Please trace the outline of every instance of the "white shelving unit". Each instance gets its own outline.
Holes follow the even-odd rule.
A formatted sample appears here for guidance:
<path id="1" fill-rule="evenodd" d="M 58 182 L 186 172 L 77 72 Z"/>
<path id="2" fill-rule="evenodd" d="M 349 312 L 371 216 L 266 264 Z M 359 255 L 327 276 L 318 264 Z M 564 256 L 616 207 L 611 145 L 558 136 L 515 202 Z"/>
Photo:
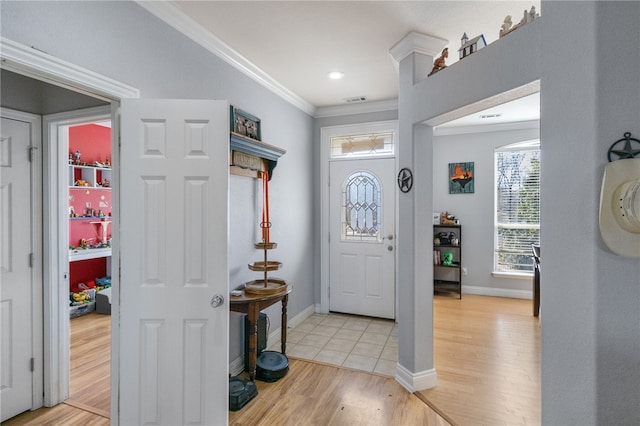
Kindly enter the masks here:
<path id="1" fill-rule="evenodd" d="M 110 182 L 112 181 L 112 169 L 104 167 L 85 166 L 75 165 L 69 165 L 69 187 L 74 188 L 92 188 L 111 189 L 110 186 L 103 186 L 102 183 L 106 180 Z M 89 186 L 76 186 L 76 172 L 79 170 L 80 178 L 89 184 Z"/>
<path id="2" fill-rule="evenodd" d="M 85 249 L 74 249 L 69 251 L 69 262 L 91 259 L 98 258 L 111 257 L 112 253 L 112 249 L 110 248 Z"/>

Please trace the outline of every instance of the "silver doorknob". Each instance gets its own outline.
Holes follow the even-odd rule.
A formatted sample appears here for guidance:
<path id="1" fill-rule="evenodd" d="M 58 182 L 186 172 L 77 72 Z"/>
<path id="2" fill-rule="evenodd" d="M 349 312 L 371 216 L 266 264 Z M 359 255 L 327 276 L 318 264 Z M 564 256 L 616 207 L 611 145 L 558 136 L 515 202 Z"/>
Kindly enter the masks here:
<path id="1" fill-rule="evenodd" d="M 383 240 L 387 239 L 388 240 L 393 240 L 394 236 L 393 234 L 389 234 L 388 236 L 384 237 L 383 236 Z"/>
<path id="2" fill-rule="evenodd" d="M 224 298 L 223 295 L 219 294 L 216 294 L 211 298 L 210 303 L 211 307 L 214 308 L 221 306 L 224 302 Z"/>
<path id="3" fill-rule="evenodd" d="M 387 248 L 388 251 L 393 251 L 393 246 L 389 245 Z"/>

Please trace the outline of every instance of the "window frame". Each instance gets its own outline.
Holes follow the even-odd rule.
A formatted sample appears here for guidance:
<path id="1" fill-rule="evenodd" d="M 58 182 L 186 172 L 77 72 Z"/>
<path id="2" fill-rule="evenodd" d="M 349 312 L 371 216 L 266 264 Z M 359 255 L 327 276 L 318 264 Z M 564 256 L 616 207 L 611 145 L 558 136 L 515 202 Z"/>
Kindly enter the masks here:
<path id="1" fill-rule="evenodd" d="M 531 258 L 531 269 L 522 268 L 526 263 L 518 263 L 514 262 L 508 264 L 515 266 L 511 268 L 504 268 L 505 263 L 500 260 L 500 255 L 509 253 L 521 256 L 529 256 L 530 253 L 523 246 L 520 250 L 508 251 L 500 248 L 500 239 L 501 231 L 507 229 L 536 231 L 537 237 L 531 242 L 534 244 L 540 244 L 540 159 L 540 143 L 539 139 L 534 139 L 505 145 L 494 149 L 494 223 L 493 262 L 493 275 L 533 276 L 533 261 Z M 537 152 L 536 156 L 538 163 L 537 189 L 538 201 L 537 222 L 511 222 L 500 221 L 499 209 L 499 154 L 504 152 L 523 153 Z M 520 179 L 520 184 L 530 176 L 527 172 Z M 526 164 L 530 166 L 532 162 L 530 158 Z M 516 205 L 520 206 L 520 200 Z"/>

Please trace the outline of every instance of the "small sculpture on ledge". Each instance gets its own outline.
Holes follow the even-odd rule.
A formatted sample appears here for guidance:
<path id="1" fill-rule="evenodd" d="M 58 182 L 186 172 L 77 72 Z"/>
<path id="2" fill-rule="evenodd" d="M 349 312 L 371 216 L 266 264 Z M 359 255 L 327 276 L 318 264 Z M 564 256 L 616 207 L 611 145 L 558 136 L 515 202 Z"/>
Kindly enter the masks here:
<path id="1" fill-rule="evenodd" d="M 448 57 L 448 48 L 444 48 L 441 54 L 434 62 L 433 68 L 432 71 L 427 75 L 429 76 L 447 67 L 445 63 L 446 58 Z"/>
<path id="2" fill-rule="evenodd" d="M 512 32 L 521 27 L 540 17 L 540 16 L 536 11 L 535 6 L 532 6 L 530 10 L 528 11 L 525 9 L 523 13 L 523 17 L 519 23 L 515 25 L 513 25 L 511 16 L 509 15 L 506 16 L 499 32 L 499 36 L 500 38 L 511 32 Z"/>
<path id="3" fill-rule="evenodd" d="M 512 26 L 513 24 L 511 15 L 507 15 L 504 20 L 499 33 L 499 37 L 505 36 L 508 32 L 512 31 Z"/>

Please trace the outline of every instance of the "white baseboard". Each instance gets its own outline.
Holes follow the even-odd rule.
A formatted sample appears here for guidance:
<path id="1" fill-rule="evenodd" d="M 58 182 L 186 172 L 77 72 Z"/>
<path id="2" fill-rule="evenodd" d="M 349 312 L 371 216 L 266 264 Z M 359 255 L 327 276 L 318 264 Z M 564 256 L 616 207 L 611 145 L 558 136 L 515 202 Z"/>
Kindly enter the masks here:
<path id="1" fill-rule="evenodd" d="M 240 374 L 244 371 L 244 354 L 241 354 L 241 355 L 230 362 L 229 367 L 229 374 L 232 376 L 236 376 Z"/>
<path id="2" fill-rule="evenodd" d="M 287 328 L 291 329 L 301 324 L 301 323 L 315 312 L 315 308 L 314 305 L 310 305 L 294 317 L 287 319 Z M 281 327 L 276 328 L 269 335 L 267 341 L 267 348 L 280 341 L 281 331 Z"/>
<path id="3" fill-rule="evenodd" d="M 300 324 L 315 312 L 315 305 L 311 305 L 292 318 L 288 318 L 287 324 L 288 328 L 293 328 Z M 229 363 L 229 373 L 233 376 L 238 375 L 244 371 L 244 353 L 243 353 Z M 270 333 L 267 339 L 267 348 L 280 341 L 281 331 L 281 327 L 279 327 Z"/>
<path id="4" fill-rule="evenodd" d="M 288 328 L 294 328 L 299 325 L 305 320 L 309 317 L 316 312 L 315 307 L 314 305 L 310 305 L 302 311 L 291 319 L 288 319 Z"/>
<path id="5" fill-rule="evenodd" d="M 464 294 L 471 294 L 489 296 L 510 298 L 527 299 L 532 300 L 532 291 L 527 290 L 504 289 L 489 287 L 467 286 L 463 286 L 462 290 Z"/>
<path id="6" fill-rule="evenodd" d="M 418 391 L 436 387 L 437 383 L 437 374 L 435 369 L 431 369 L 416 373 L 411 372 L 401 365 L 397 364 L 396 374 L 395 379 L 407 390 L 412 393 Z"/>

